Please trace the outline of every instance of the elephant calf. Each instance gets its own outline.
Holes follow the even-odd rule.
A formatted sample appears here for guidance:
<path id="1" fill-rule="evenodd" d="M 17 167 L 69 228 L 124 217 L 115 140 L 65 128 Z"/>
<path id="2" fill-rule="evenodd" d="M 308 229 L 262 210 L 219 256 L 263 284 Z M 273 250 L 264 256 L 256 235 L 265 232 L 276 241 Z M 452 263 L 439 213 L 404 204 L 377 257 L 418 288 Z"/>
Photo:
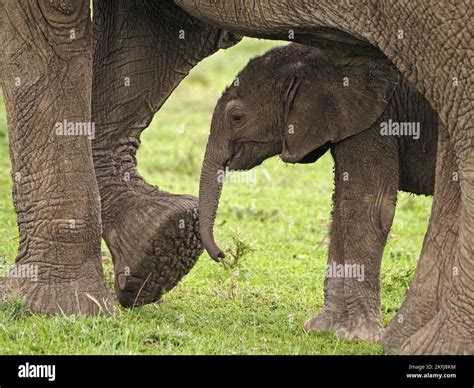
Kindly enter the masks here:
<path id="1" fill-rule="evenodd" d="M 328 264 L 324 288 L 325 300 L 323 310 L 305 324 L 306 330 L 336 330 L 337 335 L 350 339 L 358 338 L 378 342 L 382 331 L 380 316 L 380 268 L 383 251 L 394 214 L 398 190 L 419 194 L 433 195 L 438 126 L 437 115 L 425 98 L 414 90 L 385 58 L 355 59 L 303 45 L 293 44 L 271 51 L 251 61 L 239 75 L 236 82 L 226 90 L 215 108 L 200 181 L 199 218 L 202 241 L 210 256 L 216 260 L 224 255 L 214 241 L 213 227 L 222 185 L 222 170 L 248 170 L 277 154 L 286 163 L 313 163 L 330 148 L 335 164 L 335 184 Z"/>

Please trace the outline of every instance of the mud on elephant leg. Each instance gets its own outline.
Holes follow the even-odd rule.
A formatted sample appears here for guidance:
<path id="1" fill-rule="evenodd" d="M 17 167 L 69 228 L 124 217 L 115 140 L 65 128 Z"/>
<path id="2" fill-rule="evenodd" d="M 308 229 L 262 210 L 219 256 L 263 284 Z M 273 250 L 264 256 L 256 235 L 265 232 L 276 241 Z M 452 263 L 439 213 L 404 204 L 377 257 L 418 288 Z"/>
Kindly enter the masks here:
<path id="1" fill-rule="evenodd" d="M 102 198 L 107 204 L 103 211 L 104 225 L 103 236 L 113 256 L 115 275 L 115 289 L 120 302 L 123 306 L 130 307 L 153 302 L 159 299 L 164 292 L 172 289 L 193 266 L 202 251 L 198 233 L 196 201 L 192 196 L 170 194 L 148 185 L 138 177 L 134 177 L 124 190 L 114 188 L 110 194 L 104 187 L 108 184 L 102 180 Z"/>
<path id="2" fill-rule="evenodd" d="M 167 193 L 146 183 L 136 170 L 136 154 L 140 141 L 140 135 L 173 90 L 195 64 L 220 48 L 232 45 L 238 41 L 237 37 L 193 19 L 170 1 L 154 1 L 96 0 L 94 13 L 95 35 L 97 43 L 94 62 L 93 118 L 96 123 L 96 138 L 93 144 L 94 161 L 102 202 L 103 236 L 109 247 L 113 257 L 116 279 L 116 290 L 120 303 L 126 307 L 157 301 L 165 290 L 170 290 L 192 267 L 202 251 L 198 234 L 195 197 Z"/>
<path id="3" fill-rule="evenodd" d="M 12 270 L 3 281 L 3 292 L 10 289 L 24 297 L 32 312 L 49 313 L 77 313 L 90 314 L 110 311 L 109 301 L 110 296 L 105 286 L 100 258 L 101 223 L 99 194 L 94 174 L 90 140 L 83 136 L 63 136 L 56 125 L 66 120 L 71 123 L 89 123 L 91 119 L 90 104 L 92 61 L 89 1 L 65 1 L 60 8 L 57 2 L 42 1 L 32 2 L 11 2 L 8 7 L 0 7 L 0 25 L 2 82 L 8 116 L 10 150 L 14 183 L 13 197 L 19 228 L 19 250 L 16 262 L 16 274 Z"/>
<path id="4" fill-rule="evenodd" d="M 441 178 L 436 183 L 435 194 L 430 221 L 430 225 L 425 238 L 420 259 L 413 279 L 404 302 L 385 332 L 382 342 L 385 351 L 389 353 L 399 353 L 404 342 L 434 318 L 440 309 L 443 296 L 448 291 L 453 266 L 450 257 L 456 245 L 459 228 L 460 200 L 460 190 L 454 151 L 450 143 L 445 129 L 440 127 L 438 146 L 437 176 Z"/>

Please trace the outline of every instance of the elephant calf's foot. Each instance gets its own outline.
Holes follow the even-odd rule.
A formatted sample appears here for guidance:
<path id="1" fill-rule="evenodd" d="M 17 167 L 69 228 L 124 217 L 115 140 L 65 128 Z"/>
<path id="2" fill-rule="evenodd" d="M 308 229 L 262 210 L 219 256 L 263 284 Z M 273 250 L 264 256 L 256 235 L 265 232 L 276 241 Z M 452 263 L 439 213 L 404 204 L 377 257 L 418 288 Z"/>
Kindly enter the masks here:
<path id="1" fill-rule="evenodd" d="M 370 319 L 365 317 L 349 318 L 345 315 L 339 312 L 338 313 L 325 309 L 323 309 L 320 313 L 306 322 L 304 328 L 307 332 L 312 331 L 318 332 L 327 331 L 335 331 L 336 336 L 343 338 L 349 341 L 353 341 L 359 339 L 376 343 L 380 341 L 383 331 L 383 327 L 379 319 L 375 318 Z"/>
<path id="2" fill-rule="evenodd" d="M 104 217 L 104 236 L 113 258 L 115 274 L 115 289 L 120 303 L 127 308 L 154 302 L 160 299 L 164 292 L 171 290 L 191 269 L 202 252 L 197 221 L 197 202 L 194 197 L 185 195 L 175 195 L 161 191 L 155 188 L 148 187 L 146 191 L 135 192 L 131 190 L 121 194 L 117 199 L 107 201 Z"/>
<path id="3" fill-rule="evenodd" d="M 112 294 L 107 290 L 102 277 L 97 271 L 88 271 L 83 268 L 78 272 L 78 276 L 74 277 L 72 272 L 68 267 L 66 272 L 53 275 L 54 267 L 45 271 L 41 264 L 19 264 L 4 278 L 0 279 L 0 296 L 6 303 L 13 298 L 20 297 L 24 300 L 30 311 L 34 313 L 51 314 L 63 313 L 69 314 L 95 315 L 99 314 L 112 315 L 115 303 Z"/>
<path id="4" fill-rule="evenodd" d="M 306 321 L 304 326 L 304 330 L 308 332 L 313 331 L 317 332 L 328 331 L 335 331 L 339 329 L 339 328 L 346 323 L 347 317 L 344 313 L 338 312 L 324 308 L 320 312 L 313 317 Z"/>
<path id="5" fill-rule="evenodd" d="M 350 341 L 361 340 L 376 343 L 380 342 L 383 332 L 383 327 L 379 319 L 371 319 L 364 317 L 359 317 L 355 319 L 352 319 L 341 325 L 339 327 L 336 331 L 336 336 Z"/>

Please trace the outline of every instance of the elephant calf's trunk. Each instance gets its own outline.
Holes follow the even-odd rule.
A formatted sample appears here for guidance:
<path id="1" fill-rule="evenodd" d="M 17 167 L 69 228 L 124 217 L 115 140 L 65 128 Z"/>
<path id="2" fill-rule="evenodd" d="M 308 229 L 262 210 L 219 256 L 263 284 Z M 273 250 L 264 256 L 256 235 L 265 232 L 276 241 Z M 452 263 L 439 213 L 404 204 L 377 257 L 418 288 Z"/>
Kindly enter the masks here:
<path id="1" fill-rule="evenodd" d="M 206 154 L 201 174 L 199 196 L 199 220 L 201 239 L 204 247 L 213 260 L 218 261 L 225 256 L 223 252 L 218 246 L 215 241 L 213 231 L 215 220 L 225 172 L 224 167 L 225 163 L 217 163 L 212 161 L 207 153 Z"/>

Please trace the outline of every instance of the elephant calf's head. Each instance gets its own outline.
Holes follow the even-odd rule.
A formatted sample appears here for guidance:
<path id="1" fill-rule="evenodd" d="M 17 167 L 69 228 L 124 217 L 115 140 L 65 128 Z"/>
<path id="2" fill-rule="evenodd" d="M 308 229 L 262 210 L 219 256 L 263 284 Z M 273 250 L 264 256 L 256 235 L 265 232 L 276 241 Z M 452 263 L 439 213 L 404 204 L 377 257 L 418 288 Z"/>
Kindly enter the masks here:
<path id="1" fill-rule="evenodd" d="M 268 52 L 263 56 L 253 59 L 238 75 L 219 100 L 215 109 L 201 175 L 199 202 L 200 233 L 204 246 L 214 260 L 224 256 L 214 241 L 213 228 L 224 177 L 227 170 L 248 170 L 258 165 L 268 158 L 279 154 L 283 161 L 291 163 L 304 163 L 313 162 L 326 152 L 331 144 L 369 128 L 382 114 L 398 81 L 398 74 L 387 60 L 376 58 L 329 57 L 323 50 L 297 44 L 291 44 Z"/>

